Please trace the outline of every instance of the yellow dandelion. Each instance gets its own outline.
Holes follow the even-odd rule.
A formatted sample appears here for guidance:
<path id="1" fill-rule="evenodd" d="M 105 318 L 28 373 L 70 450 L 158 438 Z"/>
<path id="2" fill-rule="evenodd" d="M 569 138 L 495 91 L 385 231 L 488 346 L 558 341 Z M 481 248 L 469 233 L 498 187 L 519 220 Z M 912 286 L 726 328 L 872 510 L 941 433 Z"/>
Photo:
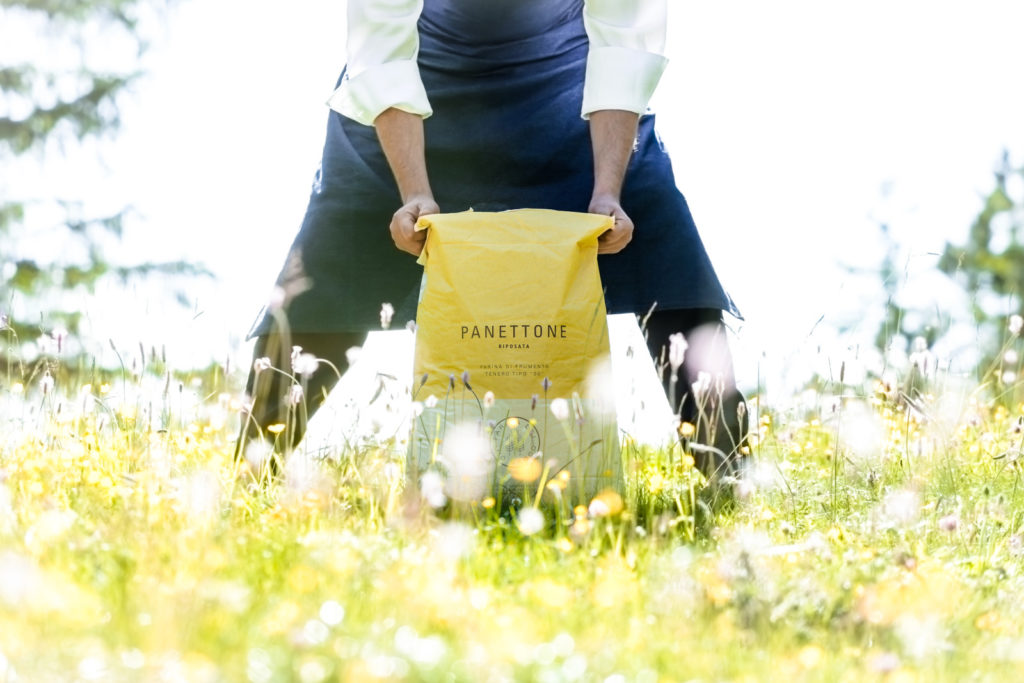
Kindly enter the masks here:
<path id="1" fill-rule="evenodd" d="M 695 460 L 692 455 L 688 454 L 684 454 L 681 459 L 680 462 L 684 470 L 685 469 L 689 469 L 695 467 Z"/>
<path id="2" fill-rule="evenodd" d="M 482 507 L 486 509 L 490 509 L 494 507 L 496 503 L 495 498 L 489 496 L 485 498 L 481 503 Z"/>
<path id="3" fill-rule="evenodd" d="M 519 428 L 519 419 L 515 417 L 511 417 L 506 420 L 506 424 L 508 428 L 513 430 Z"/>
<path id="4" fill-rule="evenodd" d="M 610 489 L 606 489 L 595 496 L 588 509 L 591 516 L 596 517 L 613 516 L 618 514 L 623 511 L 624 505 L 621 496 L 615 491 Z"/>
<path id="5" fill-rule="evenodd" d="M 993 611 L 989 611 L 978 616 L 974 623 L 975 627 L 979 630 L 993 632 L 1004 632 L 1012 628 L 1013 624 L 1004 618 L 997 612 Z"/>
<path id="6" fill-rule="evenodd" d="M 508 469 L 511 476 L 516 480 L 527 483 L 536 481 L 540 477 L 542 468 L 541 464 L 538 459 L 530 457 L 522 457 L 513 459 L 509 462 Z"/>
<path id="7" fill-rule="evenodd" d="M 679 432 L 682 437 L 687 438 L 691 437 L 695 432 L 695 427 L 692 423 L 688 422 L 682 422 L 679 427 Z"/>
<path id="8" fill-rule="evenodd" d="M 570 539 L 566 537 L 563 537 L 557 541 L 555 545 L 560 551 L 564 553 L 568 553 L 572 551 L 574 547 L 574 545 Z"/>
<path id="9" fill-rule="evenodd" d="M 282 423 L 275 423 L 267 427 L 267 431 L 273 434 L 278 434 L 282 433 L 285 429 L 286 425 Z"/>

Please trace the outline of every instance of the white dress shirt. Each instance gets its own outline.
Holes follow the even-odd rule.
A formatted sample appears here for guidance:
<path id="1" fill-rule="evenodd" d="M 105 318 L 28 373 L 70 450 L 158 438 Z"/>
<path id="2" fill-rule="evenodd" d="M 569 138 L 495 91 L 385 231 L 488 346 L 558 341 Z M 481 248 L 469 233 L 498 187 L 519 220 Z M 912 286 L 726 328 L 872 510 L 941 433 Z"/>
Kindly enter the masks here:
<path id="1" fill-rule="evenodd" d="M 348 0 L 347 25 L 347 68 L 345 78 L 327 102 L 332 109 L 360 123 L 371 125 L 379 114 L 392 107 L 427 118 L 432 110 L 416 64 L 419 47 L 417 24 L 424 0 Z M 593 111 L 613 109 L 643 113 L 668 62 L 664 56 L 667 7 L 667 0 L 585 0 L 583 18 L 590 45 L 586 69 L 581 115 L 586 119 Z"/>

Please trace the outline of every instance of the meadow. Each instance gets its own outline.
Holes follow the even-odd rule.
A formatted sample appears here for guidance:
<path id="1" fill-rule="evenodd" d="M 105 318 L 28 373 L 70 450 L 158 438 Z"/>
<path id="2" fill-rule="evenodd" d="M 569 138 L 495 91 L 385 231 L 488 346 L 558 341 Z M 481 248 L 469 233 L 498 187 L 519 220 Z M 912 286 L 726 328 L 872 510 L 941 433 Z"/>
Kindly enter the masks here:
<path id="1" fill-rule="evenodd" d="M 492 498 L 459 502 L 403 489 L 404 458 L 392 442 L 337 448 L 322 458 L 297 458 L 281 475 L 250 477 L 233 457 L 243 397 L 237 372 L 177 373 L 142 348 L 124 369 L 111 373 L 65 366 L 58 357 L 8 371 L 0 386 L 0 681 L 544 681 L 1000 681 L 1024 677 L 1021 470 L 1024 406 L 1008 399 L 1016 385 L 1016 364 L 983 385 L 934 370 L 935 363 L 914 363 L 862 384 L 826 383 L 769 403 L 751 396 L 753 465 L 742 480 L 724 482 L 728 502 L 704 506 L 711 498 L 685 444 L 654 451 L 623 441 L 625 490 L 603 493 L 583 505 L 541 501 L 530 492 L 560 485 L 527 464 L 514 473 L 527 501 L 504 513 Z"/>

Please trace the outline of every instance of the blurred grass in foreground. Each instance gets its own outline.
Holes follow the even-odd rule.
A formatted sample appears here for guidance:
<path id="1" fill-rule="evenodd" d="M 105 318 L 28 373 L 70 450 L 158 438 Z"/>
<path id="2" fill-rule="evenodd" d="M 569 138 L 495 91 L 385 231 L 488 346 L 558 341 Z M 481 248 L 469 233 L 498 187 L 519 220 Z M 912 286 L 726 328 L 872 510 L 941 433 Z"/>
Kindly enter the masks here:
<path id="1" fill-rule="evenodd" d="M 874 680 L 897 681 L 1014 680 L 1024 676 L 1021 448 L 1023 407 L 988 401 L 981 390 L 912 368 L 914 399 L 887 382 L 810 391 L 758 412 L 753 471 L 735 486 L 736 503 L 709 519 L 691 518 L 685 498 L 703 483 L 684 452 L 625 449 L 627 493 L 556 516 L 549 507 L 542 522 L 498 514 L 485 500 L 439 515 L 402 492 L 402 458 L 387 446 L 344 451 L 256 487 L 247 484 L 232 456 L 242 398 L 217 372 L 190 378 L 136 368 L 89 384 L 52 381 L 60 369 L 0 383 L 0 680 L 320 681 L 419 680 L 495 681 Z"/>

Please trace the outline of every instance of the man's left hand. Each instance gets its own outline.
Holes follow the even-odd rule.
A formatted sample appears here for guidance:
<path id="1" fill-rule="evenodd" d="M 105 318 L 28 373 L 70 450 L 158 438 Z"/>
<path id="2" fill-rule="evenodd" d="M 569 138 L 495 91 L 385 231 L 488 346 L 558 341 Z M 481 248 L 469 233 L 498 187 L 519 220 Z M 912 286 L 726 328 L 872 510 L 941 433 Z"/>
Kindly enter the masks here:
<path id="1" fill-rule="evenodd" d="M 633 222 L 623 210 L 618 200 L 611 197 L 594 196 L 587 211 L 590 213 L 614 217 L 614 226 L 599 237 L 598 254 L 611 254 L 619 252 L 626 247 L 631 240 L 634 227 Z"/>

